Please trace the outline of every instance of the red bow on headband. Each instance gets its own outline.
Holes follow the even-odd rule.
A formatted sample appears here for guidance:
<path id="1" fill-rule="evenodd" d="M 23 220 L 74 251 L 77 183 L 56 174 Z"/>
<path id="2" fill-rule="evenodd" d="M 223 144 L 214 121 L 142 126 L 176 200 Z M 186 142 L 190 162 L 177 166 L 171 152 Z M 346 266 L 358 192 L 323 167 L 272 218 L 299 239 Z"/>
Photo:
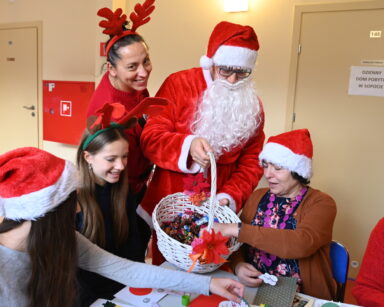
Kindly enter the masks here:
<path id="1" fill-rule="evenodd" d="M 192 264 L 188 270 L 188 273 L 192 271 L 198 261 L 202 264 L 209 263 L 213 263 L 217 264 L 226 262 L 227 260 L 220 256 L 229 254 L 229 250 L 226 244 L 229 239 L 228 237 L 222 235 L 220 231 L 216 233 L 212 228 L 211 232 L 207 230 L 204 230 L 200 238 L 195 238 L 191 245 L 192 247 L 192 253 L 188 255 L 192 261 Z"/>
<path id="2" fill-rule="evenodd" d="M 148 97 L 143 99 L 140 103 L 129 112 L 127 112 L 125 106 L 118 102 L 114 103 L 108 103 L 104 104 L 101 108 L 96 111 L 97 116 L 92 116 L 87 119 L 87 124 L 88 130 L 92 133 L 102 129 L 108 128 L 112 122 L 113 122 L 126 128 L 131 128 L 138 118 L 144 114 L 146 114 L 149 116 L 153 116 L 157 114 L 162 111 L 164 107 L 168 104 L 167 99 L 163 98 L 155 97 Z"/>

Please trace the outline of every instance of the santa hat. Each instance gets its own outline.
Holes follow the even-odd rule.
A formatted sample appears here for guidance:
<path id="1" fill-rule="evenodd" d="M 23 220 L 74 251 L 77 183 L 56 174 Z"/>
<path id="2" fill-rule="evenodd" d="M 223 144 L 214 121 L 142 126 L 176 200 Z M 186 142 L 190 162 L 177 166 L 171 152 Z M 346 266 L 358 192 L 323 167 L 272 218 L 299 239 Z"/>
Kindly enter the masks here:
<path id="1" fill-rule="evenodd" d="M 59 158 L 49 153 L 39 149 L 31 147 L 24 147 L 8 152 L 0 156 L 0 216 L 14 220 L 35 220 L 51 211 L 68 198 L 71 192 L 76 191 L 77 183 L 76 168 L 72 163 Z"/>
<path id="2" fill-rule="evenodd" d="M 259 160 L 269 162 L 296 173 L 304 178 L 309 179 L 312 174 L 312 165 L 313 147 L 309 131 L 306 129 L 299 129 L 280 134 L 280 135 L 270 137 L 268 140 L 259 156 Z"/>
<path id="3" fill-rule="evenodd" d="M 256 61 L 257 53 L 259 46 L 257 35 L 251 26 L 244 26 L 224 21 L 222 21 L 215 27 L 210 37 L 206 55 L 202 56 L 200 60 L 200 65 L 205 69 L 209 69 L 214 64 L 220 66 L 232 66 L 253 69 Z"/>

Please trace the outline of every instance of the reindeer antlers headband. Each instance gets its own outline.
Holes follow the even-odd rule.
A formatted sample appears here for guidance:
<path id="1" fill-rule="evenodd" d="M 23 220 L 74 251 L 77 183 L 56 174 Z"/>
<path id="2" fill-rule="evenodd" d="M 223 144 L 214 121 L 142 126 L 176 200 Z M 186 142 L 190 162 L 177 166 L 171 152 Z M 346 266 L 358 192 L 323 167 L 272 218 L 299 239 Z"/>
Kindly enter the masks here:
<path id="1" fill-rule="evenodd" d="M 106 103 L 100 109 L 96 111 L 97 116 L 90 116 L 87 120 L 87 125 L 88 129 L 91 134 L 87 137 L 82 146 L 84 151 L 94 139 L 100 134 L 111 129 L 126 129 L 131 127 L 136 123 L 136 119 L 145 113 L 150 116 L 156 115 L 158 113 L 167 105 L 167 100 L 163 98 L 149 97 L 144 99 L 134 108 L 129 112 L 127 112 L 125 106 L 120 103 Z M 116 119 L 113 122 L 112 119 Z"/>
<path id="2" fill-rule="evenodd" d="M 103 8 L 98 11 L 97 15 L 107 19 L 100 21 L 99 26 L 106 29 L 102 32 L 108 35 L 113 36 L 106 47 L 106 54 L 108 55 L 110 49 L 116 41 L 125 36 L 137 34 L 136 29 L 150 21 L 149 15 L 153 12 L 155 8 L 154 4 L 155 0 L 146 0 L 143 5 L 137 3 L 134 8 L 134 12 L 130 13 L 130 19 L 132 22 L 132 28 L 124 31 L 124 26 L 126 23 L 127 17 L 123 12 L 121 8 L 118 8 L 114 13 L 108 8 Z"/>

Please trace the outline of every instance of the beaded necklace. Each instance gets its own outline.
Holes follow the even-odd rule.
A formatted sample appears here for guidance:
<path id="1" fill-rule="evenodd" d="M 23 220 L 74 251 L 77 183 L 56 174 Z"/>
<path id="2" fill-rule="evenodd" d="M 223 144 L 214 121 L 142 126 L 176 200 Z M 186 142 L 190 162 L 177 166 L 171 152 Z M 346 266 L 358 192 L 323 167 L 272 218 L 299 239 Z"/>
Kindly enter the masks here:
<path id="1" fill-rule="evenodd" d="M 295 197 L 293 202 L 291 204 L 290 201 L 287 205 L 286 213 L 284 217 L 283 216 L 283 221 L 279 226 L 280 229 L 285 229 L 286 223 L 292 213 L 297 205 L 300 203 L 308 189 L 307 187 L 303 187 L 300 191 L 298 195 Z M 276 194 L 270 193 L 269 199 L 269 203 L 267 204 L 267 208 L 269 208 L 265 211 L 264 226 L 264 227 L 269 228 L 273 227 L 272 226 L 272 219 L 273 211 L 272 209 L 276 206 L 274 202 L 276 198 Z"/>

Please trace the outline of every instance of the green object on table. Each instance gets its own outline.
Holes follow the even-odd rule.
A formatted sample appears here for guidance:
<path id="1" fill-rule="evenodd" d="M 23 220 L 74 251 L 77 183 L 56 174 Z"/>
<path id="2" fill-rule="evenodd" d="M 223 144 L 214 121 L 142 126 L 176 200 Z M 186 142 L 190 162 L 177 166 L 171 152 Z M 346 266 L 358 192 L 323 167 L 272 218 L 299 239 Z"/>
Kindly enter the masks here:
<path id="1" fill-rule="evenodd" d="M 183 295 L 182 298 L 182 306 L 188 306 L 190 302 L 190 296 L 189 294 L 187 295 Z"/>
<path id="2" fill-rule="evenodd" d="M 323 304 L 322 303 L 321 307 L 339 307 L 340 305 L 336 303 L 330 302 L 328 302 Z"/>
<path id="3" fill-rule="evenodd" d="M 241 301 L 245 303 L 247 307 L 249 307 L 250 306 L 248 302 L 246 301 L 244 297 L 240 297 L 240 296 L 238 297 L 242 300 Z"/>

